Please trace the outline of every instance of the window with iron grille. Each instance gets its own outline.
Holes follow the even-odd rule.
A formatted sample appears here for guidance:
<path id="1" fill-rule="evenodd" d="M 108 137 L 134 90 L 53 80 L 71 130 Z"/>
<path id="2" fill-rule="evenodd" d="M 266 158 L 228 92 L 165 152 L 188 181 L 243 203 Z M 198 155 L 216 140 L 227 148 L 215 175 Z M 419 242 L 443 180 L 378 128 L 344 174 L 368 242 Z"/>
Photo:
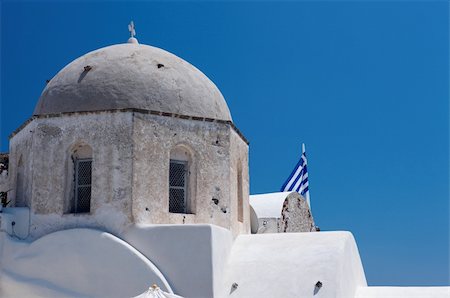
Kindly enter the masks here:
<path id="1" fill-rule="evenodd" d="M 187 161 L 170 160 L 169 179 L 169 212 L 174 213 L 188 213 L 187 198 L 187 178 L 188 174 L 187 167 Z"/>
<path id="2" fill-rule="evenodd" d="M 92 169 L 92 159 L 75 159 L 75 183 L 73 209 L 73 213 L 86 213 L 90 212 L 91 193 Z"/>

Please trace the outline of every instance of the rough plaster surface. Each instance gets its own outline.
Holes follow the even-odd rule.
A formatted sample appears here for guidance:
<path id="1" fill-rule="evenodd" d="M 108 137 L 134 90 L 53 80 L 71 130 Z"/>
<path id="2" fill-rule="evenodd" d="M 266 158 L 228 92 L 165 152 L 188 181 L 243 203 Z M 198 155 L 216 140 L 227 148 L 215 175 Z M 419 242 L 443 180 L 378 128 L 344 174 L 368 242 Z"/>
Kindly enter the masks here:
<path id="1" fill-rule="evenodd" d="M 249 233 L 250 221 L 248 210 L 248 145 L 228 123 L 199 121 L 127 111 L 113 111 L 66 114 L 59 117 L 35 118 L 10 139 L 10 172 L 13 206 L 26 206 L 31 208 L 31 219 L 30 238 L 34 239 L 51 232 L 68 228 L 85 227 L 100 228 L 119 236 L 130 223 L 143 223 L 148 224 L 163 223 L 167 224 L 210 223 L 230 229 L 234 234 Z M 189 195 L 195 209 L 189 214 L 168 213 L 168 179 L 170 152 L 178 146 L 182 146 L 191 152 L 193 180 L 191 186 L 193 190 Z M 91 212 L 84 214 L 68 214 L 67 206 L 73 195 L 73 162 L 72 157 L 79 146 L 90 146 L 93 160 Z M 244 217 L 241 223 L 237 217 L 237 167 L 239 162 L 242 168 Z"/>
<path id="2" fill-rule="evenodd" d="M 232 243 L 232 235 L 230 231 L 213 225 L 137 225 L 130 228 L 124 235 L 124 239 L 143 254 L 157 266 L 168 280 L 175 294 L 195 298 L 220 297 L 219 293 L 223 293 L 223 275 Z"/>
<path id="3" fill-rule="evenodd" d="M 358 288 L 355 298 L 439 298 L 450 297 L 450 287 L 380 287 L 362 287 Z"/>
<path id="4" fill-rule="evenodd" d="M 246 234 L 250 233 L 250 218 L 249 189 L 250 182 L 249 171 L 248 148 L 248 144 L 246 144 L 234 130 L 231 130 L 230 135 L 230 165 L 231 169 L 229 179 L 230 183 L 229 194 L 230 194 L 231 228 L 234 236 L 241 234 Z M 239 166 L 241 168 L 242 184 L 242 203 L 243 219 L 241 223 L 238 219 L 238 183 L 237 179 Z"/>
<path id="5" fill-rule="evenodd" d="M 143 292 L 154 282 L 165 291 L 172 292 L 169 284 L 156 266 L 130 245 L 108 233 L 87 229 L 74 229 L 57 232 L 47 235 L 31 243 L 15 241 L 3 232 L 0 232 L 0 297 L 7 297 L 133 297 Z"/>
<path id="6" fill-rule="evenodd" d="M 281 219 L 279 218 L 258 218 L 258 227 L 257 234 L 270 233 L 277 233 L 282 232 L 280 228 Z"/>
<path id="7" fill-rule="evenodd" d="M 236 238 L 230 254 L 226 275 L 224 279 L 224 288 L 228 288 L 231 293 L 229 297 L 243 297 L 247 298 L 254 297 L 262 298 L 281 297 L 285 298 L 292 297 L 339 297 L 346 298 L 353 297 L 358 287 L 367 285 L 363 269 L 357 247 L 353 237 L 350 232 L 322 232 L 318 233 L 285 233 L 253 235 L 242 235 Z M 320 280 L 324 286 L 316 292 L 315 285 Z M 233 283 L 237 283 L 237 287 L 234 291 L 232 287 Z"/>
<path id="8" fill-rule="evenodd" d="M 131 205 L 132 149 L 133 145 L 132 134 L 132 113 L 87 113 L 79 115 L 35 119 L 10 140 L 10 172 L 13 190 L 11 193 L 14 206 L 26 206 L 31 208 L 31 217 L 30 238 L 34 239 L 48 233 L 67 228 L 84 227 L 91 227 L 104 229 L 117 235 L 132 221 Z M 83 214 L 67 214 L 67 206 L 69 201 L 73 196 L 73 163 L 72 156 L 78 144 L 88 144 L 93 150 L 91 212 Z"/>
<path id="9" fill-rule="evenodd" d="M 291 192 L 286 198 L 283 204 L 281 215 L 281 222 L 279 226 L 279 232 L 308 232 L 315 231 L 315 226 L 313 218 L 307 202 L 305 198 L 296 192 Z"/>
<path id="10" fill-rule="evenodd" d="M 37 122 L 27 124 L 26 131 L 22 131 L 15 136 L 14 138 L 10 139 L 9 166 L 10 169 L 8 174 L 9 178 L 10 190 L 8 193 L 8 198 L 12 200 L 11 206 L 23 207 L 31 205 L 31 195 L 32 177 L 31 172 L 33 160 L 33 152 L 31 152 L 32 146 L 32 132 L 35 128 Z"/>
<path id="11" fill-rule="evenodd" d="M 206 117 L 224 120 L 231 120 L 231 116 L 225 100 L 217 87 L 201 71 L 182 59 L 164 50 L 147 45 L 126 43 L 105 47 L 83 55 L 66 66 L 54 77 L 50 81 L 44 90 L 34 111 L 34 115 L 49 114 L 78 111 L 94 111 L 112 109 L 135 108 L 193 116 Z M 84 70 L 87 65 L 90 69 Z"/>
<path id="12" fill-rule="evenodd" d="M 244 220 L 241 224 L 237 218 L 237 174 L 236 170 L 238 160 L 242 160 L 244 193 L 244 212 L 248 212 L 248 146 L 234 131 L 229 125 L 221 123 L 194 121 L 183 119 L 136 113 L 133 122 L 133 137 L 135 144 L 133 151 L 133 217 L 135 223 L 144 224 L 214 224 L 229 229 L 236 235 L 240 233 L 249 233 L 250 225 L 249 214 L 244 213 Z M 178 146 L 181 146 L 189 151 L 191 155 L 192 164 L 190 175 L 195 177 L 195 181 L 191 181 L 195 188 L 187 197 L 193 201 L 190 205 L 195 206 L 190 214 L 169 213 L 169 188 L 168 183 L 170 152 Z"/>
<path id="13" fill-rule="evenodd" d="M 296 192 L 278 192 L 276 193 L 272 193 L 256 195 L 251 195 L 249 200 L 258 218 L 259 228 L 257 233 L 298 232 L 308 232 L 315 231 L 315 226 L 313 218 L 305 198 Z"/>

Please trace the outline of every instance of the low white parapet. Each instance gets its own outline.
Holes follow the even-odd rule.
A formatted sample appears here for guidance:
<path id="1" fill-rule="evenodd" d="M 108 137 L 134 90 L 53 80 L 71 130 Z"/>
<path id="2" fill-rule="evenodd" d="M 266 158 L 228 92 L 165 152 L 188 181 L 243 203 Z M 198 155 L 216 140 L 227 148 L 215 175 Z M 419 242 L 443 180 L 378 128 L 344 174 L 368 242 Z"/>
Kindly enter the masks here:
<path id="1" fill-rule="evenodd" d="M 450 286 L 444 286 L 438 287 L 434 286 L 426 287 L 406 287 L 384 286 L 375 286 L 373 287 L 360 287 L 356 294 L 356 298 L 383 298 L 387 297 L 398 298 L 437 298 L 450 297 Z"/>
<path id="2" fill-rule="evenodd" d="M 6 232 L 10 235 L 16 237 L 20 239 L 24 239 L 29 236 L 30 218 L 30 211 L 28 207 L 9 207 L 7 208 L 2 208 L 0 214 L 0 231 Z"/>
<path id="3" fill-rule="evenodd" d="M 272 297 L 294 298 L 299 297 L 320 297 L 353 298 L 358 288 L 367 286 L 366 279 L 356 243 L 351 233 L 347 232 L 324 232 L 312 233 L 307 232 L 303 233 L 281 233 L 246 235 L 237 236 L 231 251 L 225 276 L 223 282 L 227 291 L 218 297 L 249 298 Z"/>
<path id="4" fill-rule="evenodd" d="M 175 293 L 184 297 L 198 298 L 211 297 L 222 297 L 221 293 L 228 291 L 223 288 L 224 271 L 227 265 L 228 256 L 232 246 L 232 233 L 228 230 L 211 224 L 196 224 L 174 225 L 165 224 L 165 225 L 134 225 L 123 235 L 123 239 L 142 253 L 158 267 L 170 283 L 172 288 Z"/>

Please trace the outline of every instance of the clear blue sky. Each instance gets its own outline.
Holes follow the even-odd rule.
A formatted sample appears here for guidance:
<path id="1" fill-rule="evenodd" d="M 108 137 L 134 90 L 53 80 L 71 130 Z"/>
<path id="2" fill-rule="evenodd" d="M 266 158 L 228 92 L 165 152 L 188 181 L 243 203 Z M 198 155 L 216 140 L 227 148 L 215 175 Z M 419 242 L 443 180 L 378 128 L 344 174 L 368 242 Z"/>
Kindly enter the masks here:
<path id="1" fill-rule="evenodd" d="M 300 156 L 302 141 L 307 145 L 312 210 L 317 224 L 324 230 L 351 230 L 356 237 L 369 285 L 449 285 L 449 9 L 447 1 L 375 2 L 338 1 L 318 2 L 133 2 L 74 2 L 63 4 L 55 2 L 13 2 L 3 1 L 1 5 L 1 151 L 8 151 L 8 135 L 31 115 L 46 81 L 75 58 L 97 48 L 126 41 L 128 37 L 127 24 L 134 19 L 139 42 L 163 48 L 194 64 L 215 82 L 225 96 L 236 124 L 250 141 L 251 193 L 277 192 Z"/>

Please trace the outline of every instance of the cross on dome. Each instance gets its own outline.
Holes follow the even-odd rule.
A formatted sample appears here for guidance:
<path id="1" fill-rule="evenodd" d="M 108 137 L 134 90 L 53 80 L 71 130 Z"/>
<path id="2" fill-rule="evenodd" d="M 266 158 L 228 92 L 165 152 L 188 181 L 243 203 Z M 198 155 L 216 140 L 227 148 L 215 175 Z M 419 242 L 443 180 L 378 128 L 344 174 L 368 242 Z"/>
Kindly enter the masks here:
<path id="1" fill-rule="evenodd" d="M 135 26 L 133 21 L 132 20 L 128 26 L 128 30 L 130 33 L 130 38 L 128 39 L 128 43 L 133 43 L 138 44 L 138 40 L 134 37 L 136 35 Z"/>
<path id="2" fill-rule="evenodd" d="M 136 35 L 134 23 L 132 20 L 128 26 L 128 29 L 130 33 L 130 37 L 134 37 Z"/>

